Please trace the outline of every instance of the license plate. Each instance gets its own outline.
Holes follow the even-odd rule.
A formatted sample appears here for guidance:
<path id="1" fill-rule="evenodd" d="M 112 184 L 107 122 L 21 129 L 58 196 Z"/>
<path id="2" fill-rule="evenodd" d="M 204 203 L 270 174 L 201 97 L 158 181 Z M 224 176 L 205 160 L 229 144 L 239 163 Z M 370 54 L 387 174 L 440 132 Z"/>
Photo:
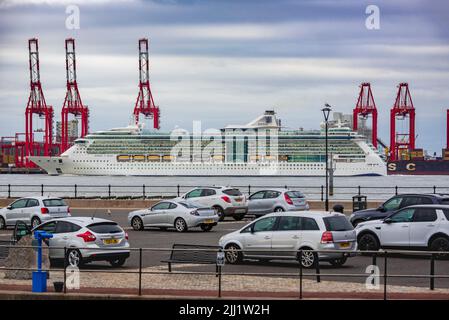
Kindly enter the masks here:
<path id="1" fill-rule="evenodd" d="M 206 224 L 210 224 L 214 223 L 214 220 L 212 219 L 206 219 L 208 220 L 204 220 L 205 225 Z"/>
<path id="2" fill-rule="evenodd" d="M 116 244 L 120 241 L 117 239 L 105 239 L 104 238 L 103 243 L 107 245 L 114 244 Z"/>
<path id="3" fill-rule="evenodd" d="M 340 243 L 340 248 L 346 248 L 350 247 L 350 243 L 348 242 L 342 242 L 344 243 Z"/>
<path id="4" fill-rule="evenodd" d="M 235 198 L 236 203 L 237 202 L 241 202 L 242 200 L 242 198 Z"/>

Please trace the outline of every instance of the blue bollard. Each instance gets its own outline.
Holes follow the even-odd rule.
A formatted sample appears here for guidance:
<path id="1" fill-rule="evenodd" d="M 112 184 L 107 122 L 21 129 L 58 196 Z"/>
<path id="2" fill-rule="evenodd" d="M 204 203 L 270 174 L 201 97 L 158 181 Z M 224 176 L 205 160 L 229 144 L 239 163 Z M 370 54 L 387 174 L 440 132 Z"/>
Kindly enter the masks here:
<path id="1" fill-rule="evenodd" d="M 32 292 L 47 292 L 47 272 L 42 270 L 42 239 L 48 239 L 53 238 L 53 235 L 48 233 L 44 231 L 38 231 L 40 230 L 34 232 L 34 238 L 38 241 L 37 268 L 39 270 L 32 272 Z"/>

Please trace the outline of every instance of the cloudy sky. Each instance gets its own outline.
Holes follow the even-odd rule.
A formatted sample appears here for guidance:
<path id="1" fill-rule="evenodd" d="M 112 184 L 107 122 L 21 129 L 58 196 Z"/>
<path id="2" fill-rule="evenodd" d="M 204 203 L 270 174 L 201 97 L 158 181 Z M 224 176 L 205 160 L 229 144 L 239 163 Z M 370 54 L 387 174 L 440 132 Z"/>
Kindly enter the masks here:
<path id="1" fill-rule="evenodd" d="M 360 82 L 371 82 L 380 117 L 380 137 L 387 142 L 389 138 L 389 109 L 393 105 L 398 83 L 408 81 L 417 113 L 417 146 L 440 153 L 445 143 L 445 111 L 449 106 L 449 32 L 447 26 L 449 19 L 449 3 L 445 1 L 404 0 L 388 1 L 340 0 L 151 0 L 66 0 L 0 0 L 0 136 L 24 131 L 24 113 L 29 92 L 27 39 L 39 37 L 41 65 L 41 78 L 47 103 L 53 105 L 58 121 L 65 93 L 65 71 L 64 38 L 75 37 L 77 48 L 78 80 L 83 101 L 91 110 L 90 128 L 94 130 L 127 125 L 137 96 L 138 75 L 137 40 L 142 37 L 150 38 L 151 79 L 154 98 L 161 110 L 161 127 L 165 132 L 177 126 L 192 130 L 192 120 L 203 120 L 203 128 L 220 128 L 227 124 L 246 123 L 266 109 L 275 108 L 285 125 L 292 128 L 302 127 L 317 129 L 322 118 L 320 108 L 327 101 L 335 110 L 350 113 L 354 107 Z M 380 8 L 380 29 L 372 30 L 365 28 L 366 9 L 372 3 Z M 80 29 L 66 29 L 67 5 L 76 4 L 80 11 Z"/>

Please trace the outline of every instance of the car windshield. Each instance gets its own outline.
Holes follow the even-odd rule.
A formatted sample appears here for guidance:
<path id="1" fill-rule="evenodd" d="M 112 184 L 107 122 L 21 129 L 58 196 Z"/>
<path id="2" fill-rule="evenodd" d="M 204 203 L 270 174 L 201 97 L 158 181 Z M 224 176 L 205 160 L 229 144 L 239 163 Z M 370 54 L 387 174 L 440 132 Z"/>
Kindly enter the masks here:
<path id="1" fill-rule="evenodd" d="M 199 208 L 199 207 L 191 203 L 185 202 L 179 202 L 179 204 L 180 204 L 186 208 Z"/>
<path id="2" fill-rule="evenodd" d="M 242 194 L 239 189 L 225 189 L 227 190 L 223 190 L 223 193 L 230 196 L 241 196 Z"/>
<path id="3" fill-rule="evenodd" d="M 304 198 L 305 196 L 301 192 L 297 191 L 290 191 L 285 193 L 291 198 Z"/>
<path id="4" fill-rule="evenodd" d="M 95 223 L 87 226 L 87 228 L 96 233 L 102 234 L 107 233 L 121 233 L 122 229 L 114 222 L 103 222 L 99 223 Z"/>
<path id="5" fill-rule="evenodd" d="M 353 227 L 346 217 L 342 216 L 335 216 L 331 217 L 327 217 L 323 218 L 326 228 L 327 231 L 348 231 L 353 230 Z"/>
<path id="6" fill-rule="evenodd" d="M 45 199 L 47 200 L 43 200 L 44 205 L 47 207 L 52 207 L 67 206 L 63 199 Z"/>

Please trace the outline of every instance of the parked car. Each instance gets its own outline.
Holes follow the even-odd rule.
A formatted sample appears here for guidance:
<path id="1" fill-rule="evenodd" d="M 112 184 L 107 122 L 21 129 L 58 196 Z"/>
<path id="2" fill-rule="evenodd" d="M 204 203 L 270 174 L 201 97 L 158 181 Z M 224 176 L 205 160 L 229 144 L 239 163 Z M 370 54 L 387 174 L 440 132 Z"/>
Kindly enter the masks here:
<path id="1" fill-rule="evenodd" d="M 46 241 L 49 247 L 49 256 L 51 264 L 55 264 L 58 261 L 65 261 L 64 248 L 66 248 L 66 257 L 67 265 L 78 267 L 86 263 L 94 261 L 108 261 L 113 267 L 122 266 L 130 255 L 128 235 L 117 223 L 112 221 L 98 218 L 84 217 L 71 217 L 67 218 L 55 219 L 46 222 L 32 229 L 28 229 L 28 233 L 32 234 L 36 230 L 46 231 L 54 236 Z M 22 231 L 20 236 L 24 235 Z"/>
<path id="2" fill-rule="evenodd" d="M 130 212 L 128 216 L 128 221 L 134 230 L 142 230 L 146 227 L 158 227 L 164 230 L 168 228 L 175 228 L 176 231 L 181 232 L 187 231 L 190 228 L 199 227 L 204 231 L 208 231 L 212 230 L 213 226 L 217 225 L 219 218 L 214 209 L 207 207 L 202 207 L 186 201 L 162 201 L 149 208 Z"/>
<path id="3" fill-rule="evenodd" d="M 353 213 L 350 217 L 350 222 L 355 226 L 362 222 L 373 220 L 383 219 L 390 215 L 398 210 L 410 206 L 415 205 L 442 204 L 449 204 L 449 195 L 429 194 L 402 194 L 394 196 L 375 209 L 369 209 L 357 211 Z"/>
<path id="4" fill-rule="evenodd" d="M 63 199 L 51 197 L 40 197 L 29 197 L 18 199 L 13 202 L 5 208 L 0 209 L 0 229 L 4 229 L 8 226 L 14 226 L 18 220 L 26 222 L 25 223 L 33 228 L 46 221 L 57 218 L 70 217 L 70 209 Z"/>
<path id="5" fill-rule="evenodd" d="M 401 209 L 382 220 L 370 221 L 358 224 L 356 228 L 358 245 L 360 250 L 366 250 L 375 251 L 381 248 L 395 248 L 404 250 L 413 249 L 420 250 L 445 251 L 449 251 L 449 205 L 417 205 Z"/>
<path id="6" fill-rule="evenodd" d="M 248 211 L 248 206 L 246 198 L 238 189 L 230 187 L 196 187 L 180 197 L 173 199 L 176 201 L 186 201 L 196 205 L 210 207 L 214 209 L 218 215 L 221 222 L 226 216 L 231 216 L 236 220 L 242 220 Z"/>
<path id="7" fill-rule="evenodd" d="M 348 256 L 353 255 L 356 248 L 356 234 L 352 226 L 344 215 L 337 213 L 317 212 L 281 212 L 268 214 L 255 220 L 251 223 L 236 231 L 223 236 L 219 241 L 220 246 L 226 249 L 225 256 L 227 261 L 231 264 L 236 264 L 247 258 L 256 258 L 262 261 L 285 259 L 299 260 L 303 267 L 308 268 L 313 267 L 319 260 L 328 262 L 335 266 L 342 266 L 346 261 Z M 302 257 L 298 257 L 301 250 L 335 250 L 339 252 L 320 252 L 319 254 L 309 251 L 302 252 Z"/>
<path id="8" fill-rule="evenodd" d="M 270 189 L 268 190 L 264 190 L 258 191 L 249 196 L 248 201 L 248 213 L 253 214 L 256 216 L 260 216 L 268 213 L 290 211 L 309 210 L 309 206 L 303 192 L 286 189 Z"/>

